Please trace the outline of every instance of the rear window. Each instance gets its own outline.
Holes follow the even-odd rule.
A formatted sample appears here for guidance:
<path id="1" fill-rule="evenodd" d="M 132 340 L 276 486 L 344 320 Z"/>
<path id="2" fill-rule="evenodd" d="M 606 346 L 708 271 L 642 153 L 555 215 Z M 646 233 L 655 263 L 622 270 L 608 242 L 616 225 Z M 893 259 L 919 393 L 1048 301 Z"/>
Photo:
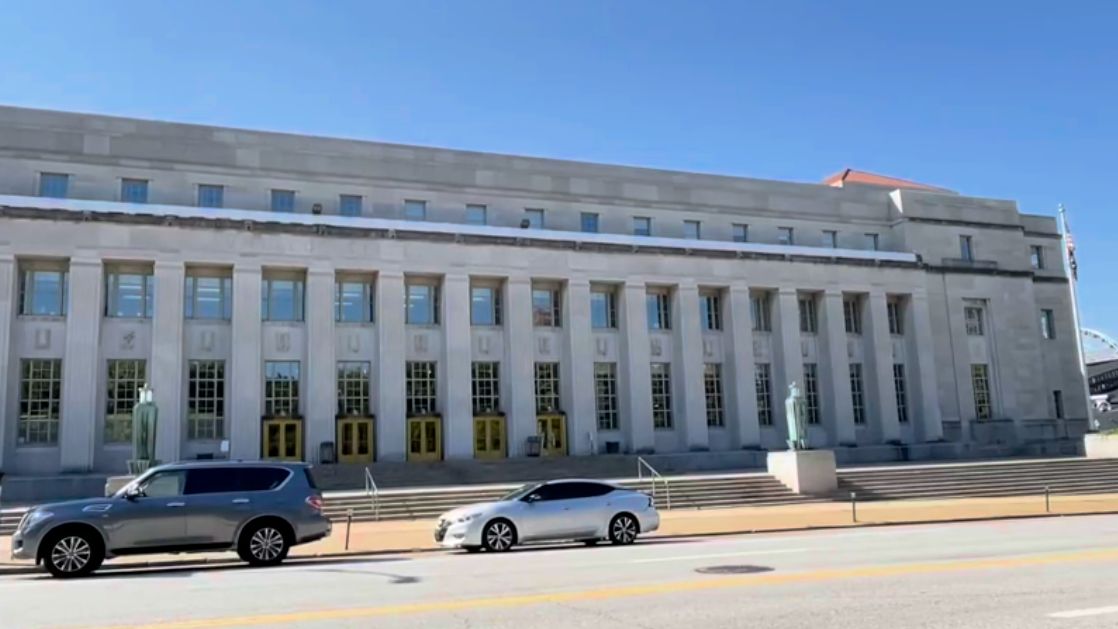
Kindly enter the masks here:
<path id="1" fill-rule="evenodd" d="M 238 470 L 240 479 L 240 491 L 267 491 L 276 489 L 288 478 L 289 473 L 286 469 L 265 467 L 251 467 Z"/>

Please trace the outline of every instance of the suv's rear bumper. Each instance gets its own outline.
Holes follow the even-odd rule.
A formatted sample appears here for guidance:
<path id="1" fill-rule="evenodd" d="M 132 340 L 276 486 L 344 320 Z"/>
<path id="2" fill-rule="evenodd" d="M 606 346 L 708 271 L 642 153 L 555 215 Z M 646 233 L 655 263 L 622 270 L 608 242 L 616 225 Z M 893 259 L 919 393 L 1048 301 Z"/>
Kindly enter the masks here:
<path id="1" fill-rule="evenodd" d="M 332 523 L 328 519 L 324 518 L 303 522 L 298 528 L 298 539 L 297 544 L 303 544 L 313 542 L 329 536 L 332 531 Z"/>

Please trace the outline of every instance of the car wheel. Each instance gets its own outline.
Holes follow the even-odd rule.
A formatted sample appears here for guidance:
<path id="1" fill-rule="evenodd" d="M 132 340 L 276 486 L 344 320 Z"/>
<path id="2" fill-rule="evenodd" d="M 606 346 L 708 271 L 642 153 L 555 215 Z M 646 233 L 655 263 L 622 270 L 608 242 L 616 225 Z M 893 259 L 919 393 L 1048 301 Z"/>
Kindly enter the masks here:
<path id="1" fill-rule="evenodd" d="M 242 560 L 253 566 L 268 566 L 280 564 L 286 557 L 290 548 L 290 539 L 284 527 L 275 522 L 268 521 L 257 524 L 252 524 L 243 531 L 238 546 L 238 553 Z"/>
<path id="2" fill-rule="evenodd" d="M 44 566 L 51 575 L 58 578 L 75 578 L 87 576 L 99 568 L 105 558 L 100 539 L 92 532 L 71 530 L 63 532 L 52 537 L 43 555 Z"/>
<path id="3" fill-rule="evenodd" d="M 631 514 L 623 513 L 614 517 L 610 524 L 609 531 L 609 538 L 611 542 L 616 545 L 628 545 L 633 543 L 636 539 L 639 532 L 639 524 Z"/>
<path id="4" fill-rule="evenodd" d="M 484 529 L 482 533 L 482 542 L 485 549 L 492 552 L 504 552 L 509 550 L 516 542 L 516 531 L 512 524 L 506 520 L 500 519 L 489 522 Z"/>

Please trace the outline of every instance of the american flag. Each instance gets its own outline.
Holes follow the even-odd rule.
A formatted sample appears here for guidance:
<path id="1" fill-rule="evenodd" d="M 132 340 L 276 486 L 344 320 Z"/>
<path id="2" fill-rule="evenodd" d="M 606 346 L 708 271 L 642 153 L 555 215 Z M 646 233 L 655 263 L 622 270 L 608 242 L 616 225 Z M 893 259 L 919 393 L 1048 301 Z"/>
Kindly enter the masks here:
<path id="1" fill-rule="evenodd" d="M 1076 250 L 1074 240 L 1065 214 L 1062 213 L 1063 217 L 1063 222 L 1064 232 L 1069 268 L 1071 272 L 1073 280 L 1077 282 L 1078 276 L 1078 265 L 1075 253 Z"/>

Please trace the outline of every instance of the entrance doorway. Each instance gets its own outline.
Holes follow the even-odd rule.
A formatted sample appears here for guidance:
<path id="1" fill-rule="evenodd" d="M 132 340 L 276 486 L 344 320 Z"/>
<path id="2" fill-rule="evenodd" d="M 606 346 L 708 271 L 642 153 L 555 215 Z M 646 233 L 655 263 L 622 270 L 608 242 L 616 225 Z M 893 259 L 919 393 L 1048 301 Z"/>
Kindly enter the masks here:
<path id="1" fill-rule="evenodd" d="M 369 417 L 345 417 L 337 420 L 338 459 L 340 463 L 368 463 L 374 461 L 374 419 Z"/>
<path id="2" fill-rule="evenodd" d="M 407 419 L 408 433 L 408 441 L 407 460 L 412 461 L 437 461 L 442 459 L 441 434 L 441 418 L 434 416 L 426 417 L 411 417 Z"/>
<path id="3" fill-rule="evenodd" d="M 296 418 L 265 418 L 262 424 L 262 458 L 266 459 L 284 461 L 303 461 L 303 420 Z"/>
<path id="4" fill-rule="evenodd" d="M 541 443 L 541 456 L 563 456 L 567 455 L 566 426 L 565 415 L 559 414 L 537 415 L 537 430 Z"/>
<path id="5" fill-rule="evenodd" d="M 475 455 L 476 459 L 499 459 L 506 457 L 505 420 L 504 416 L 474 416 Z"/>

